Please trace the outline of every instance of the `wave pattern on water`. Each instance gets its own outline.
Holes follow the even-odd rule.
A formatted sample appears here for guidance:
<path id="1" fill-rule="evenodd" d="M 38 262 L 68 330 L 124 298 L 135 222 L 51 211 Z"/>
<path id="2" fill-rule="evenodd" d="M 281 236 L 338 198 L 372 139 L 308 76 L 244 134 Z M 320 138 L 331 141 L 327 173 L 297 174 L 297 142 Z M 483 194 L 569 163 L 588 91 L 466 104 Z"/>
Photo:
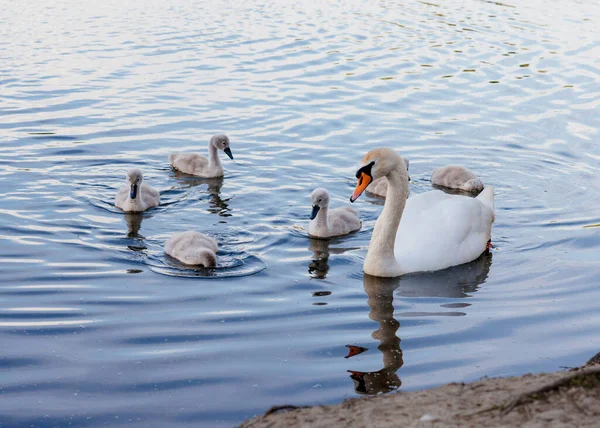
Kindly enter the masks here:
<path id="1" fill-rule="evenodd" d="M 573 1 L 512 3 L 479 1 L 420 2 L 310 1 L 191 2 L 172 1 L 42 2 L 8 3 L 0 17 L 2 147 L 0 151 L 0 395 L 0 426 L 196 425 L 230 426 L 275 404 L 337 403 L 347 396 L 424 388 L 446 382 L 553 369 L 586 361 L 599 341 L 597 266 L 600 189 L 597 109 L 600 104 L 598 11 L 588 3 Z M 306 235 L 312 188 L 326 185 L 336 206 L 348 203 L 357 163 L 368 149 L 391 146 L 411 160 L 411 194 L 429 191 L 431 170 L 455 162 L 469 167 L 497 189 L 492 251 L 467 265 L 432 274 L 381 281 L 362 275 L 362 263 L 382 200 L 365 197 L 356 203 L 364 222 L 362 231 L 331 241 L 312 240 Z M 166 257 L 161 248 L 170 233 L 190 229 L 206 232 L 219 239 L 223 270 L 212 279 L 198 278 L 215 272 L 190 269 Z M 235 160 L 224 158 L 225 178 L 207 181 L 173 172 L 166 163 L 170 151 L 206 151 L 211 134 L 228 133 Z M 146 181 L 161 191 L 162 205 L 139 215 L 125 215 L 113 206 L 113 197 L 129 167 L 141 167 Z M 368 349 L 347 360 L 348 344 Z"/>

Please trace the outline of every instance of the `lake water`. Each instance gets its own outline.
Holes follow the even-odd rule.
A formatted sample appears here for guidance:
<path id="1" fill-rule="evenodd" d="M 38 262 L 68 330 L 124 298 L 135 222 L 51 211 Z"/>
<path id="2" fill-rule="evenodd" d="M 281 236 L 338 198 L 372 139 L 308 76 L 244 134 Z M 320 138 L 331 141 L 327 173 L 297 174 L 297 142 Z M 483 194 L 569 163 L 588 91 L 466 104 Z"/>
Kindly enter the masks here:
<path id="1" fill-rule="evenodd" d="M 415 390 L 450 382 L 545 371 L 581 364 L 600 349 L 600 177 L 599 118 L 600 12 L 597 4 L 583 1 L 530 2 L 458 1 L 435 2 L 299 1 L 168 1 L 46 2 L 5 2 L 0 19 L 0 280 L 0 426 L 232 426 L 275 405 L 333 403 L 362 394 Z M 346 204 L 355 184 L 354 171 L 364 153 L 378 146 L 393 147 L 410 160 L 411 194 L 429 191 L 431 170 L 450 163 L 464 164 L 497 189 L 492 251 L 472 263 L 440 272 L 384 281 L 362 275 L 362 263 L 382 201 L 364 196 L 355 203 L 364 221 L 361 232 L 328 242 L 306 237 L 312 189 L 327 186 L 334 206 Z M 220 240 L 223 268 L 210 277 L 166 259 L 161 246 L 170 233 L 190 229 L 206 232 Z M 222 180 L 201 180 L 175 174 L 167 165 L 168 152 L 193 150 L 205 153 L 210 135 L 223 132 L 231 138 L 234 162 L 221 155 L 227 173 Z M 161 190 L 163 205 L 140 216 L 125 216 L 111 205 L 127 168 L 141 167 L 148 183 Z M 346 344 L 369 349 L 348 359 Z"/>

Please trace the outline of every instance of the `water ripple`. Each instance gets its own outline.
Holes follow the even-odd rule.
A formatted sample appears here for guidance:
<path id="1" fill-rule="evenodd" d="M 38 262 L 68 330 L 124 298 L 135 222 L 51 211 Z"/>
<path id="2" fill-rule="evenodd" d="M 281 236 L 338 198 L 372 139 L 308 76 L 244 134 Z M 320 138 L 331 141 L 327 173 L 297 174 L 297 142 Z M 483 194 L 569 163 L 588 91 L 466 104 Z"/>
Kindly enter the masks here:
<path id="1" fill-rule="evenodd" d="M 2 422 L 8 426 L 41 425 L 97 426 L 101 424 L 231 426 L 276 404 L 335 403 L 350 395 L 425 388 L 436 384 L 579 365 L 598 350 L 597 278 L 599 168 L 597 107 L 600 101 L 597 30 L 600 16 L 589 4 L 560 0 L 549 7 L 538 0 L 519 5 L 488 1 L 365 4 L 363 0 L 334 3 L 321 2 L 185 4 L 177 1 L 42 4 L 38 0 L 6 6 L 0 27 L 3 149 L 0 154 L 0 307 Z M 373 281 L 363 274 L 362 265 L 382 199 L 365 197 L 355 204 L 363 220 L 363 230 L 338 240 L 312 240 L 306 234 L 312 189 L 326 185 L 335 207 L 348 203 L 357 164 L 367 150 L 380 146 L 392 147 L 411 160 L 411 195 L 431 189 L 430 171 L 450 163 L 464 164 L 497 189 L 492 251 L 468 265 L 429 275 L 408 276 L 397 281 Z M 228 133 L 236 161 L 223 158 L 224 179 L 202 180 L 174 172 L 166 162 L 171 151 L 207 152 L 208 139 L 215 133 Z M 214 236 L 220 243 L 219 269 L 194 269 L 165 256 L 162 245 L 171 233 L 195 229 Z M 161 205 L 141 214 L 124 214 L 114 206 L 114 196 L 130 167 L 142 168 L 146 181 L 161 191 Z M 357 358 L 345 359 L 348 343 L 369 348 Z"/>

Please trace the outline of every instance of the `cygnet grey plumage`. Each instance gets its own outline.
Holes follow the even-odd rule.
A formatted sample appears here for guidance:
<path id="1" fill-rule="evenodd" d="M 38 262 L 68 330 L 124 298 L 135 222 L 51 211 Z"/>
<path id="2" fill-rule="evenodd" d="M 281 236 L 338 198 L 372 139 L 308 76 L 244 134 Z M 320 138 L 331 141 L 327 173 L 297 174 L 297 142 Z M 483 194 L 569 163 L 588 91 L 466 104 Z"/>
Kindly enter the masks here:
<path id="1" fill-rule="evenodd" d="M 432 184 L 448 188 L 456 189 L 468 192 L 475 192 L 479 193 L 483 190 L 484 186 L 481 180 L 472 172 L 463 166 L 455 165 L 448 165 L 450 166 L 441 167 L 433 171 L 432 176 Z"/>
<path id="2" fill-rule="evenodd" d="M 224 173 L 224 169 L 220 161 L 218 154 L 218 150 L 222 150 L 228 155 L 230 159 L 234 159 L 231 151 L 229 138 L 225 135 L 219 134 L 212 137 L 208 145 L 209 153 L 209 158 L 197 153 L 174 153 L 169 155 L 169 162 L 173 168 L 187 174 L 207 178 L 223 177 Z"/>
<path id="3" fill-rule="evenodd" d="M 134 168 L 128 171 L 126 175 L 126 181 L 116 194 L 115 199 L 115 206 L 126 212 L 141 212 L 152 207 L 158 206 L 160 202 L 160 195 L 158 191 L 147 184 L 143 182 L 143 176 L 141 170 Z"/>
<path id="4" fill-rule="evenodd" d="M 356 210 L 348 206 L 341 207 L 329 210 L 330 195 L 325 188 L 318 188 L 313 191 L 311 196 L 313 208 L 308 230 L 310 236 L 314 237 L 325 238 L 344 235 L 360 229 L 362 225 L 361 221 Z"/>
<path id="5" fill-rule="evenodd" d="M 164 248 L 165 253 L 172 257 L 177 259 L 185 264 L 192 265 L 200 265 L 204 267 L 215 267 L 217 260 L 216 253 L 218 249 L 217 241 L 213 238 L 204 234 L 194 231 L 187 231 L 174 234 L 166 241 Z"/>

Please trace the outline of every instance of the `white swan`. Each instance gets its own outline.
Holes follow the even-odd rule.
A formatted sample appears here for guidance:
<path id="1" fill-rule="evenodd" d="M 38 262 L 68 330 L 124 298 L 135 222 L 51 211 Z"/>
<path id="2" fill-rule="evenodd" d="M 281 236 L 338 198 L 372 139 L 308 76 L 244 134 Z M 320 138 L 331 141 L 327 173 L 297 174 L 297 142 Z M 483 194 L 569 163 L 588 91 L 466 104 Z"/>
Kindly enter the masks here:
<path id="1" fill-rule="evenodd" d="M 127 172 L 125 184 L 119 190 L 115 198 L 115 206 L 126 212 L 140 212 L 152 207 L 160 205 L 160 196 L 158 191 L 145 183 L 143 183 L 143 176 L 141 170 L 134 168 Z"/>
<path id="2" fill-rule="evenodd" d="M 344 235 L 360 229 L 362 224 L 356 210 L 347 206 L 329 210 L 330 195 L 325 188 L 318 188 L 313 191 L 311 196 L 313 209 L 310 217 L 311 219 L 308 230 L 310 236 L 314 237 L 325 238 Z"/>
<path id="3" fill-rule="evenodd" d="M 187 231 L 174 234 L 166 242 L 164 248 L 165 253 L 174 258 L 179 260 L 185 264 L 192 265 L 201 265 L 204 267 L 212 267 L 216 266 L 216 253 L 218 249 L 217 241 L 213 238 L 195 231 Z"/>
<path id="4" fill-rule="evenodd" d="M 458 195 L 450 195 L 438 190 L 431 191 L 408 198 L 408 175 L 404 167 L 400 167 L 402 158 L 390 149 L 375 149 L 366 154 L 356 175 L 359 181 L 350 199 L 352 203 L 358 198 L 373 179 L 385 176 L 389 183 L 388 192 L 383 210 L 375 225 L 364 265 L 364 272 L 373 276 L 386 277 L 394 277 L 413 272 L 437 270 L 471 261 L 475 259 L 486 250 L 491 237 L 491 227 L 494 220 L 494 202 L 493 187 L 489 186 L 476 198 Z"/>
<path id="5" fill-rule="evenodd" d="M 173 168 L 187 174 L 207 178 L 223 177 L 224 171 L 218 155 L 218 150 L 222 150 L 233 160 L 233 156 L 230 147 L 230 143 L 229 138 L 225 135 L 214 135 L 211 139 L 208 146 L 209 152 L 209 158 L 199 154 L 193 153 L 174 153 L 169 155 L 169 162 Z"/>
<path id="6" fill-rule="evenodd" d="M 387 194 L 388 184 L 386 177 L 380 177 L 380 178 L 373 180 L 365 190 L 370 193 L 380 197 L 385 198 Z M 403 158 L 407 170 L 408 172 L 409 166 L 409 159 Z M 410 175 L 409 180 L 410 182 Z"/>
<path id="7" fill-rule="evenodd" d="M 432 184 L 443 187 L 462 190 L 468 192 L 479 192 L 483 190 L 484 186 L 481 180 L 472 172 L 463 166 L 454 165 L 444 166 L 433 171 L 432 176 Z"/>

